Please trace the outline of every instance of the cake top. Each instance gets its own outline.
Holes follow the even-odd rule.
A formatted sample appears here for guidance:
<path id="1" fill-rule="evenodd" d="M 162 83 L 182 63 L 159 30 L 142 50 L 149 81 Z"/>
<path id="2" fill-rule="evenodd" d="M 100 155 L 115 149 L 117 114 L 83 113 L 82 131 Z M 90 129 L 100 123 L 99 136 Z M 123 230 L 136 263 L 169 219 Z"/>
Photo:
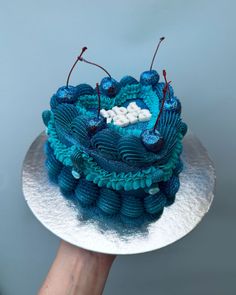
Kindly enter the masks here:
<path id="1" fill-rule="evenodd" d="M 49 141 L 54 149 L 57 159 L 67 166 L 72 166 L 75 177 L 83 173 L 87 180 L 91 180 L 99 186 L 103 186 L 127 190 L 150 187 L 155 182 L 168 179 L 177 162 L 182 149 L 182 139 L 187 130 L 187 125 L 181 121 L 181 103 L 174 93 L 173 89 L 167 79 L 166 71 L 163 70 L 164 81 L 160 83 L 160 77 L 156 70 L 151 69 L 158 49 L 164 38 L 161 38 L 154 54 L 150 69 L 141 73 L 139 81 L 130 76 L 125 76 L 118 82 L 102 67 L 81 57 L 88 48 L 84 47 L 70 70 L 67 80 L 66 86 L 60 87 L 50 100 L 51 111 L 43 111 L 43 120 L 48 129 Z M 69 85 L 70 76 L 78 60 L 97 66 L 105 71 L 107 75 L 94 87 L 85 83 L 74 86 Z"/>

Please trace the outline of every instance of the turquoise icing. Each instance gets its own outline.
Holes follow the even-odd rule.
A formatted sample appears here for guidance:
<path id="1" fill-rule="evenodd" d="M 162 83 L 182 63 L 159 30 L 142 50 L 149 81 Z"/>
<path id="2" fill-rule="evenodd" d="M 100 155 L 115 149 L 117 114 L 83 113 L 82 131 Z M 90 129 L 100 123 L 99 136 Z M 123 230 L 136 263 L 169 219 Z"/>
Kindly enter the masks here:
<path id="1" fill-rule="evenodd" d="M 150 85 L 142 85 L 131 77 L 124 77 L 120 91 L 113 99 L 101 94 L 101 108 L 110 109 L 114 106 L 122 106 L 132 101 L 139 101 L 141 107 L 149 109 L 152 115 L 151 119 L 147 122 L 134 125 L 130 128 L 123 128 L 109 123 L 101 130 L 94 133 L 88 133 L 88 119 L 96 116 L 98 101 L 96 91 L 89 85 L 77 86 L 80 93 L 77 100 L 72 104 L 62 103 L 58 104 L 55 99 L 51 99 L 52 111 L 43 112 L 43 119 L 48 128 L 48 143 L 46 147 L 47 158 L 45 163 L 50 179 L 58 184 L 63 194 L 74 200 L 90 217 L 94 215 L 112 218 L 132 227 L 141 225 L 146 221 L 157 220 L 163 212 L 164 207 L 168 206 L 174 202 L 176 194 L 179 188 L 179 181 L 178 174 L 182 171 L 183 167 L 180 157 L 182 150 L 182 140 L 187 130 L 187 125 L 181 121 L 180 115 L 174 112 L 164 111 L 157 127 L 164 139 L 164 145 L 161 151 L 157 153 L 153 153 L 147 150 L 139 138 L 143 129 L 152 129 L 160 110 L 161 95 L 164 83 L 158 83 L 155 87 Z M 110 170 L 105 167 L 111 166 Z"/>
<path id="2" fill-rule="evenodd" d="M 183 137 L 181 133 L 178 134 L 178 139 L 175 146 L 170 158 L 167 163 L 163 165 L 159 165 L 158 167 L 154 165 L 146 169 L 141 169 L 136 173 L 122 173 L 108 172 L 100 167 L 89 155 L 78 149 L 75 145 L 68 147 L 64 144 L 62 144 L 58 138 L 53 122 L 53 116 L 48 124 L 48 133 L 49 135 L 48 140 L 50 144 L 54 151 L 56 159 L 60 161 L 63 165 L 68 166 L 73 166 L 71 158 L 75 152 L 79 152 L 83 160 L 83 172 L 87 180 L 92 181 L 101 187 L 106 186 L 107 188 L 131 190 L 134 189 L 149 187 L 155 182 L 166 180 L 172 175 L 172 171 L 175 167 L 178 161 L 179 156 L 182 150 L 182 137 Z"/>
<path id="3" fill-rule="evenodd" d="M 158 219 L 161 215 L 165 206 L 169 206 L 174 200 L 174 196 L 170 196 L 163 193 L 168 193 L 166 189 L 168 183 L 162 182 L 161 185 L 160 192 L 154 195 L 150 195 L 142 189 L 138 189 L 129 191 L 115 191 L 114 189 L 100 188 L 94 183 L 87 180 L 83 177 L 77 180 L 72 178 L 72 168 L 64 166 L 55 159 L 53 150 L 51 149 L 50 145 L 46 144 L 45 149 L 47 157 L 46 162 L 51 161 L 51 167 L 55 173 L 56 179 L 55 179 L 64 195 L 70 197 L 70 199 L 78 201 L 82 209 L 86 210 L 86 214 L 93 214 L 97 212 L 96 218 L 98 217 L 102 211 L 102 215 L 111 217 L 118 221 L 121 220 L 126 226 L 138 226 L 147 221 L 153 221 Z M 57 167 L 59 163 L 61 167 Z M 173 194 L 173 190 L 169 193 Z"/>

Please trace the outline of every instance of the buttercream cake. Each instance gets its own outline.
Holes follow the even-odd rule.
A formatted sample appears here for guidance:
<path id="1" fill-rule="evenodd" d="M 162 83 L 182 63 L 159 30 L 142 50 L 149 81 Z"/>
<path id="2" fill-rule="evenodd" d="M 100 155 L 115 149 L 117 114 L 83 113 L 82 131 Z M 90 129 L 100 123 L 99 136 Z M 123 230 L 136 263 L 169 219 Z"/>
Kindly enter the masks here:
<path id="1" fill-rule="evenodd" d="M 152 69 L 153 61 L 150 70 L 143 72 L 138 80 L 133 77 L 125 75 L 119 82 L 109 75 L 105 76 L 95 87 L 85 83 L 74 86 L 69 86 L 69 74 L 66 86 L 60 87 L 50 100 L 50 109 L 43 112 L 42 117 L 46 127 L 47 139 L 45 145 L 46 160 L 45 165 L 49 179 L 59 187 L 63 196 L 74 201 L 85 218 L 108 220 L 122 224 L 126 227 L 139 227 L 145 224 L 155 221 L 160 218 L 164 210 L 173 203 L 180 186 L 179 175 L 183 168 L 183 163 L 180 158 L 182 150 L 182 140 L 187 131 L 187 125 L 182 121 L 180 100 L 175 96 L 173 88 L 167 80 L 165 71 L 163 71 L 163 80 L 157 72 Z M 76 61 L 83 61 L 96 65 L 83 59 L 82 55 L 87 48 L 83 48 L 81 54 Z"/>

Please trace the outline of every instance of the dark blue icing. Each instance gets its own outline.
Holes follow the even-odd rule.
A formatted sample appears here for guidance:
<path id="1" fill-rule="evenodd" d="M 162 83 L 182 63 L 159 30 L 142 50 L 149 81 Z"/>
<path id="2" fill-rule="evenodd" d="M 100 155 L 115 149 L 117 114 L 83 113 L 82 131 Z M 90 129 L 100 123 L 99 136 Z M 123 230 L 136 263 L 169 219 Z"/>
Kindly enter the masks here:
<path id="1" fill-rule="evenodd" d="M 71 168 L 69 167 L 64 166 L 58 177 L 58 184 L 62 193 L 66 195 L 69 195 L 73 193 L 76 186 L 78 182 L 78 180 L 77 180 L 73 177 L 71 172 Z"/>
<path id="2" fill-rule="evenodd" d="M 173 175 L 174 174 L 177 176 L 182 172 L 183 168 L 183 164 L 182 160 L 179 160 L 179 161 L 175 167 L 173 171 Z"/>
<path id="3" fill-rule="evenodd" d="M 51 111 L 47 110 L 45 110 L 44 112 L 43 110 L 42 117 L 43 121 L 45 126 L 48 126 L 48 122 L 50 121 L 51 115 Z"/>
<path id="4" fill-rule="evenodd" d="M 140 226 L 146 222 L 151 222 L 160 218 L 165 206 L 171 205 L 179 188 L 179 173 L 184 169 L 180 159 L 169 174 L 169 180 L 157 183 L 161 191 L 155 195 L 148 194 L 148 189 L 139 188 L 136 184 L 128 191 L 124 191 L 119 183 L 111 188 L 105 188 L 103 183 L 97 184 L 83 174 L 86 154 L 93 158 L 105 171 L 112 173 L 129 173 L 137 176 L 139 172 L 148 167 L 165 166 L 172 155 L 181 134 L 185 135 L 187 131 L 187 125 L 181 121 L 180 114 L 181 106 L 178 100 L 174 95 L 173 89 L 170 85 L 170 95 L 167 99 L 157 129 L 163 137 L 164 141 L 163 148 L 158 152 L 153 153 L 144 146 L 139 135 L 142 130 L 147 129 L 148 122 L 137 123 L 124 128 L 122 132 L 108 124 L 97 124 L 97 102 L 94 98 L 95 89 L 87 84 L 81 84 L 75 87 L 69 88 L 62 87 L 51 99 L 50 103 L 54 116 L 55 127 L 58 139 L 68 147 L 77 146 L 71 157 L 73 168 L 82 176 L 79 180 L 74 178 L 72 174 L 72 167 L 65 166 L 55 157 L 53 149 L 47 144 L 45 151 L 47 155 L 46 166 L 49 178 L 58 184 L 63 194 L 71 196 L 86 213 L 90 216 L 100 216 L 119 221 L 130 227 Z M 132 91 L 139 88 L 137 80 L 130 76 L 123 77 L 119 83 L 111 78 L 107 77 L 102 80 L 100 87 L 101 92 L 106 100 L 101 103 L 112 108 L 111 100 L 115 102 L 117 94 L 121 92 L 119 100 L 121 105 L 127 106 L 131 101 L 135 101 L 142 109 L 150 107 L 152 95 L 146 105 L 143 98 L 147 89 L 153 89 L 160 103 L 163 96 L 163 89 L 164 83 L 159 83 L 159 74 L 155 70 L 142 73 L 140 80 L 141 91 L 139 98 L 123 99 L 121 89 L 127 85 Z M 152 180 L 158 182 L 162 178 L 163 170 L 159 169 L 152 172 Z M 51 115 L 48 111 L 43 114 L 43 119 L 46 126 L 49 122 Z M 127 131 L 134 131 L 131 136 Z M 148 179 L 146 185 L 151 184 Z M 138 129 L 140 133 L 134 133 Z M 159 115 L 155 112 L 154 116 Z M 91 113 L 85 112 L 89 110 Z"/>
<path id="5" fill-rule="evenodd" d="M 56 128 L 61 129 L 62 129 L 67 132 L 68 131 L 70 130 L 70 126 L 75 117 L 76 117 L 80 114 L 79 113 L 76 107 L 72 105 L 68 104 L 63 104 L 59 106 L 58 106 L 54 113 L 54 117 L 55 123 Z"/>
<path id="6" fill-rule="evenodd" d="M 127 197 L 123 198 L 121 209 L 121 214 L 127 216 L 127 217 L 136 218 L 142 216 L 144 212 L 144 206 L 143 201 L 141 198 L 130 195 L 131 196 L 125 196 Z"/>
<path id="7" fill-rule="evenodd" d="M 50 102 L 50 106 L 52 111 L 57 108 L 57 107 L 59 104 L 57 100 L 57 98 L 55 94 L 51 97 Z"/>
<path id="8" fill-rule="evenodd" d="M 180 184 L 179 179 L 179 177 L 175 175 L 173 175 L 170 179 L 165 182 L 160 182 L 159 185 L 160 188 L 163 193 L 168 196 L 174 196 L 177 192 L 179 189 Z"/>
<path id="9" fill-rule="evenodd" d="M 92 182 L 85 180 L 87 179 L 81 178 L 83 179 L 80 179 L 77 186 L 76 185 L 75 194 L 76 199 L 80 202 L 82 206 L 90 206 L 93 204 L 95 205 L 99 195 L 99 189 L 97 185 Z"/>
<path id="10" fill-rule="evenodd" d="M 183 136 L 185 136 L 187 132 L 188 128 L 187 124 L 184 122 L 182 122 L 181 127 L 181 131 L 180 131 Z"/>
<path id="11" fill-rule="evenodd" d="M 82 115 L 80 116 L 75 117 L 71 123 L 71 132 L 72 136 L 76 143 L 77 143 L 86 147 L 89 147 L 90 145 L 90 136 L 88 130 L 88 118 L 85 116 Z"/>
<path id="12" fill-rule="evenodd" d="M 90 150 L 89 153 L 98 165 L 108 172 L 115 172 L 120 173 L 125 172 L 123 173 L 133 172 L 131 173 L 137 172 L 141 169 L 140 168 L 131 166 L 127 164 L 120 160 L 120 158 L 117 160 L 115 160 L 104 157 L 104 154 L 102 154 L 96 150 Z"/>
<path id="13" fill-rule="evenodd" d="M 130 227 L 139 226 L 147 222 L 152 222 L 158 219 L 161 215 L 165 206 L 167 206 L 174 201 L 174 196 L 165 196 L 163 192 L 167 190 L 167 182 L 162 183 L 161 193 L 159 193 L 153 196 L 148 194 L 142 189 L 127 191 L 116 191 L 112 189 L 99 188 L 96 184 L 82 177 L 78 180 L 73 178 L 70 167 L 63 166 L 57 159 L 56 161 L 53 151 L 48 143 L 46 143 L 45 148 L 47 156 L 46 163 L 50 163 L 50 168 L 48 169 L 49 177 L 53 170 L 55 178 L 54 181 L 57 182 L 63 194 L 79 202 L 79 206 L 84 209 L 86 214 L 92 214 L 96 218 L 102 215 L 103 217 L 112 215 L 116 220 L 116 222 L 121 222 L 125 225 Z"/>
<path id="14" fill-rule="evenodd" d="M 48 156 L 45 162 L 46 167 L 48 172 L 48 175 L 51 181 L 56 182 L 57 182 L 58 176 L 60 173 L 63 167 L 62 163 L 57 160 L 54 155 L 53 152 L 48 150 Z"/>
<path id="15" fill-rule="evenodd" d="M 60 104 L 54 112 L 55 127 L 57 132 L 57 134 L 61 142 L 68 146 L 74 145 L 71 136 L 71 124 L 75 117 L 79 115 L 78 111 L 75 106 L 68 104 Z"/>
<path id="16" fill-rule="evenodd" d="M 97 205 L 105 214 L 112 215 L 119 213 L 121 206 L 121 198 L 118 192 L 115 191 L 111 189 L 103 188 L 100 191 L 100 195 L 97 201 Z"/>
<path id="17" fill-rule="evenodd" d="M 72 153 L 71 158 L 73 165 L 74 168 L 75 166 L 75 170 L 79 173 L 82 173 L 83 171 L 84 160 L 82 155 L 83 155 L 81 150 L 79 149 L 77 149 Z"/>
<path id="18" fill-rule="evenodd" d="M 110 128 L 106 128 L 96 133 L 91 139 L 91 143 L 92 147 L 96 149 L 103 155 L 108 159 L 118 159 L 119 155 L 117 147 L 119 140 L 121 136 L 116 132 L 113 130 L 108 129 Z"/>
<path id="19" fill-rule="evenodd" d="M 134 77 L 126 75 L 126 76 L 123 77 L 120 81 L 120 85 L 123 87 L 127 85 L 139 84 L 138 83 L 138 82 Z"/>
<path id="20" fill-rule="evenodd" d="M 91 85 L 84 83 L 82 84 L 78 84 L 80 85 L 76 86 L 76 91 L 77 97 L 85 95 L 91 95 L 95 93 L 95 91 Z"/>
<path id="21" fill-rule="evenodd" d="M 140 138 L 137 137 L 132 135 L 126 135 L 121 138 L 118 144 L 118 148 L 119 154 L 122 160 L 126 163 L 132 166 L 140 167 L 144 167 L 149 165 L 155 162 L 156 159 L 155 154 L 152 153 L 147 151 L 143 145 Z"/>
<path id="22" fill-rule="evenodd" d="M 166 204 L 166 196 L 162 193 L 160 192 L 154 195 L 149 195 L 144 198 L 144 206 L 146 211 L 151 214 L 155 214 L 163 210 L 163 209 Z"/>

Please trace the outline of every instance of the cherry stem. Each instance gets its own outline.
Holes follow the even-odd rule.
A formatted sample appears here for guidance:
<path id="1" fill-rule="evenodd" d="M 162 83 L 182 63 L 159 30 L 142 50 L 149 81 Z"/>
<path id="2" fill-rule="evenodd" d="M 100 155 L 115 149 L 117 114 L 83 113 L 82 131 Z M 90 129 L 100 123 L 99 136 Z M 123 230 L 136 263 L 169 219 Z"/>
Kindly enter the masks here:
<path id="1" fill-rule="evenodd" d="M 166 37 L 161 37 L 157 46 L 154 54 L 152 60 L 150 67 L 150 72 L 152 69 L 153 65 L 156 55 L 161 43 L 165 38 Z"/>
<path id="2" fill-rule="evenodd" d="M 98 105 L 97 118 L 99 118 L 100 113 L 101 103 L 100 92 L 99 85 L 100 84 L 96 83 L 96 87 L 98 98 Z"/>
<path id="3" fill-rule="evenodd" d="M 167 82 L 166 76 L 166 72 L 167 71 L 163 70 L 163 74 L 165 81 L 166 84 L 165 85 L 163 89 L 163 97 L 161 107 L 157 118 L 153 129 L 155 130 L 157 127 L 160 120 L 161 115 L 163 111 L 165 100 L 166 102 L 166 95 L 169 88 L 169 83 L 170 85 L 171 81 Z"/>
<path id="4" fill-rule="evenodd" d="M 83 54 L 87 49 L 87 47 L 83 47 L 80 54 L 77 58 L 72 67 L 68 75 L 66 83 L 66 87 L 68 88 L 70 77 L 72 72 L 78 61 L 79 61 Z"/>
<path id="5" fill-rule="evenodd" d="M 93 62 L 91 62 L 87 60 L 83 59 L 85 58 L 80 57 L 79 60 L 84 62 L 98 67 L 104 71 L 104 73 L 105 71 L 107 75 L 111 78 L 111 76 L 107 70 L 101 66 Z"/>
<path id="6" fill-rule="evenodd" d="M 167 89 L 168 94 L 168 98 L 170 98 L 170 90 L 169 85 L 171 82 L 170 80 L 169 82 L 167 81 L 166 70 L 163 70 L 163 74 Z"/>

